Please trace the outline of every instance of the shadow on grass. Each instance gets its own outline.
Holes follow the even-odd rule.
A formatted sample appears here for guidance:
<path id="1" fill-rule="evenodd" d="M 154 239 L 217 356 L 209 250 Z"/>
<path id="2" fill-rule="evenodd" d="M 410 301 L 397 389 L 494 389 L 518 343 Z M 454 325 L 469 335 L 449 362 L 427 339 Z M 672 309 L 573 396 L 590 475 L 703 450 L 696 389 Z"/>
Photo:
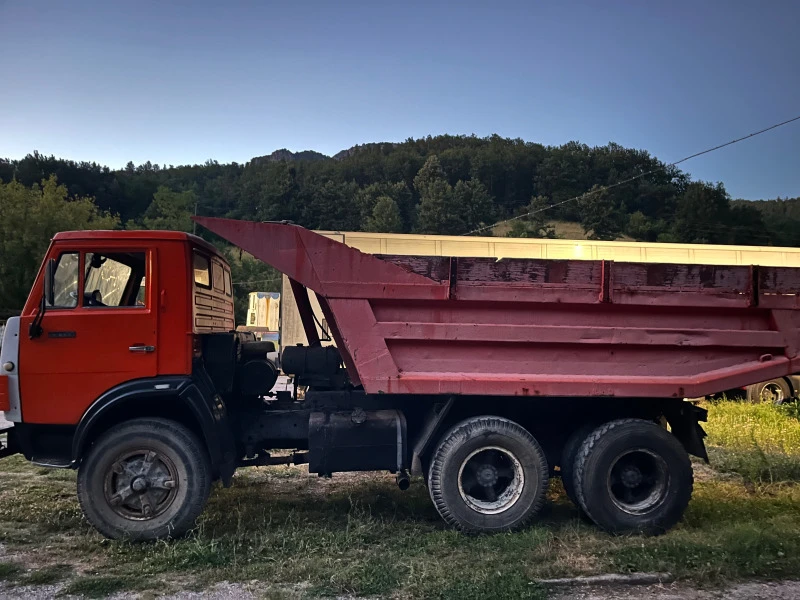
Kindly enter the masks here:
<path id="1" fill-rule="evenodd" d="M 445 527 L 431 504 L 425 488 L 420 483 L 401 493 L 388 478 L 373 477 L 327 482 L 318 490 L 295 481 L 288 490 L 239 476 L 231 489 L 217 489 L 197 530 L 188 539 L 148 545 L 112 543 L 109 551 L 117 565 L 134 563 L 147 573 L 191 572 L 206 584 L 224 579 L 245 581 L 253 579 L 290 584 L 302 583 L 316 594 L 399 595 L 410 597 L 441 598 L 470 597 L 468 589 L 496 598 L 540 597 L 541 591 L 533 582 L 538 578 L 593 574 L 602 572 L 667 571 L 682 577 L 710 581 L 756 576 L 775 577 L 795 576 L 800 566 L 800 494 L 794 486 L 764 487 L 754 494 L 740 483 L 713 481 L 699 483 L 684 521 L 672 531 L 661 537 L 610 536 L 585 523 L 562 493 L 559 482 L 551 484 L 550 500 L 537 523 L 515 534 L 464 535 Z"/>

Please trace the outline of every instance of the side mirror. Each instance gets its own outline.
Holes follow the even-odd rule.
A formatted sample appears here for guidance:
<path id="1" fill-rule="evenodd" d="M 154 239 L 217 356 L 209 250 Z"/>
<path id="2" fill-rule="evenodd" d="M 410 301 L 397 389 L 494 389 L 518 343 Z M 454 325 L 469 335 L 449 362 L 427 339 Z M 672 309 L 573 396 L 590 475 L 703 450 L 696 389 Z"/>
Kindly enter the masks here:
<path id="1" fill-rule="evenodd" d="M 52 307 L 55 303 L 54 292 L 54 282 L 56 266 L 56 262 L 55 259 L 50 259 L 45 263 L 44 282 L 43 281 L 44 288 L 44 296 L 45 304 Z"/>

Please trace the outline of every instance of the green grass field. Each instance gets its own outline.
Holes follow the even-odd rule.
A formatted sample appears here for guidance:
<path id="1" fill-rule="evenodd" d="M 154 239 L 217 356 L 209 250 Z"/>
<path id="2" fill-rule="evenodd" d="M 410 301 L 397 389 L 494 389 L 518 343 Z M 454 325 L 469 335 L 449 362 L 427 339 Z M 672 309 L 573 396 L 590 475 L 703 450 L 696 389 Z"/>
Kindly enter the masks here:
<path id="1" fill-rule="evenodd" d="M 668 571 L 680 578 L 709 585 L 747 578 L 796 578 L 800 568 L 800 428 L 797 407 L 773 407 L 721 402 L 711 405 L 707 439 L 713 469 L 696 460 L 696 490 L 683 523 L 665 535 L 653 538 L 608 536 L 582 521 L 556 481 L 551 484 L 549 503 L 539 521 L 521 533 L 467 537 L 444 527 L 419 480 L 406 492 L 399 491 L 390 475 L 338 475 L 327 481 L 290 467 L 258 468 L 238 472 L 231 489 L 216 488 L 195 533 L 180 541 L 139 544 L 106 541 L 84 521 L 75 498 L 74 473 L 34 468 L 18 457 L 0 462 L 0 537 L 6 552 L 0 560 L 0 579 L 19 585 L 65 583 L 65 592 L 97 597 L 128 588 L 162 593 L 187 588 L 200 589 L 219 581 L 260 581 L 266 598 L 294 598 L 345 594 L 407 598 L 545 598 L 547 592 L 534 581 L 542 578 L 615 572 Z"/>

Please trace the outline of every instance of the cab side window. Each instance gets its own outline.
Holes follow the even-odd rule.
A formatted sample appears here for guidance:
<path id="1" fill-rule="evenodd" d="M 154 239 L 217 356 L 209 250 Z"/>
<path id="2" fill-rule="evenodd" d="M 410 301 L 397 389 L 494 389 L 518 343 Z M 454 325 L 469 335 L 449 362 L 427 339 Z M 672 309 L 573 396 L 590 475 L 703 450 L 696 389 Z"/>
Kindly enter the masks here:
<path id="1" fill-rule="evenodd" d="M 53 283 L 54 301 L 53 305 L 48 304 L 49 307 L 56 308 L 75 308 L 78 303 L 78 290 L 80 269 L 79 264 L 79 253 L 75 252 L 67 252 L 61 254 L 58 258 Z"/>
<path id="2" fill-rule="evenodd" d="M 144 292 L 146 288 L 145 267 L 145 252 L 116 252 L 104 253 L 96 252 L 86 254 L 85 261 L 85 280 L 83 295 L 83 306 L 92 307 L 143 307 L 146 296 Z"/>
<path id="3" fill-rule="evenodd" d="M 206 288 L 211 288 L 210 262 L 207 257 L 197 252 L 194 252 L 193 257 L 193 262 L 194 280 L 197 285 Z"/>

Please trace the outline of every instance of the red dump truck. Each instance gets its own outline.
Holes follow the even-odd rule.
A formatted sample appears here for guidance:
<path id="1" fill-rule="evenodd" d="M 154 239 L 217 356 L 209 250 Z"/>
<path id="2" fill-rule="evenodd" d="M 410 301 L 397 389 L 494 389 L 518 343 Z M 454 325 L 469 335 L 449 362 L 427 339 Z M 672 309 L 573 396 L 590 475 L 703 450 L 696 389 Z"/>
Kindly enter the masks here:
<path id="1" fill-rule="evenodd" d="M 679 521 L 691 497 L 693 478 L 689 454 L 706 459 L 701 425 L 707 413 L 684 400 L 796 373 L 800 340 L 800 269 L 764 267 L 368 255 L 295 225 L 198 218 L 199 224 L 288 275 L 304 326 L 308 345 L 283 348 L 279 367 L 306 390 L 303 398 L 273 388 L 278 375 L 272 344 L 234 330 L 231 271 L 217 249 L 197 237 L 177 232 L 95 231 L 56 234 L 21 315 L 8 321 L 1 350 L 0 407 L 11 422 L 3 455 L 21 453 L 35 464 L 78 469 L 77 493 L 86 518 L 105 536 L 143 540 L 179 535 L 189 530 L 202 511 L 214 480 L 228 486 L 238 467 L 297 463 L 322 476 L 345 471 L 381 470 L 395 473 L 399 487 L 408 487 L 410 474 L 421 473 L 437 511 L 447 523 L 470 533 L 515 530 L 530 522 L 542 507 L 549 477 L 560 476 L 570 497 L 590 520 L 609 532 L 661 533 Z M 336 346 L 321 345 L 315 322 L 325 320 Z M 316 294 L 322 314 L 314 315 L 308 294 Z"/>

